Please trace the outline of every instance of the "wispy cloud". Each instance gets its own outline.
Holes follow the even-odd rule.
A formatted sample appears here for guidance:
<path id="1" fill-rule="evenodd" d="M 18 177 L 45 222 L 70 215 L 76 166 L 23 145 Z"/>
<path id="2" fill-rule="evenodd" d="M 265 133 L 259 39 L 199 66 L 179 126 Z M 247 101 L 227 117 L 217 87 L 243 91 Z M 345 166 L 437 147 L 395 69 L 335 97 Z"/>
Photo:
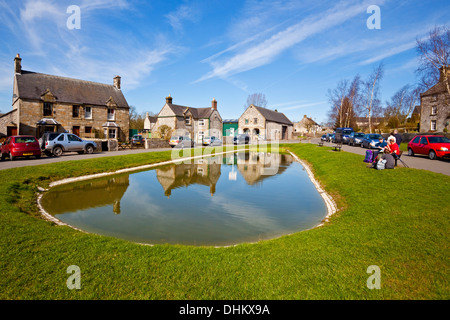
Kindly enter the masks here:
<path id="1" fill-rule="evenodd" d="M 253 69 L 270 63 L 282 53 L 312 36 L 321 33 L 350 19 L 361 13 L 367 8 L 366 4 L 356 3 L 358 4 L 347 5 L 341 2 L 334 7 L 325 12 L 314 15 L 284 29 L 264 40 L 239 52 L 225 61 L 210 61 L 213 70 L 200 78 L 195 82 L 199 82 L 213 78 L 222 78 Z"/>
<path id="2" fill-rule="evenodd" d="M 187 21 L 192 22 L 197 22 L 200 16 L 200 11 L 196 7 L 192 5 L 181 5 L 174 11 L 164 16 L 168 19 L 168 22 L 176 32 L 180 33 L 184 31 L 183 23 Z"/>

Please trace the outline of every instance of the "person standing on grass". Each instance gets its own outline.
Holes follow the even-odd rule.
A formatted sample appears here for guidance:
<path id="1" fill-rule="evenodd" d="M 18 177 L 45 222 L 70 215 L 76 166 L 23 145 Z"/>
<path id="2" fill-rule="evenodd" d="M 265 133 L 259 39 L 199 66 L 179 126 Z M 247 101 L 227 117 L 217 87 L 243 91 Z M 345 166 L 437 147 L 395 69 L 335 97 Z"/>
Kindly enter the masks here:
<path id="1" fill-rule="evenodd" d="M 397 129 L 395 129 L 393 133 L 394 138 L 395 136 L 396 141 L 395 141 L 398 146 L 400 147 L 401 141 L 402 143 L 402 138 L 400 134 L 399 134 Z"/>

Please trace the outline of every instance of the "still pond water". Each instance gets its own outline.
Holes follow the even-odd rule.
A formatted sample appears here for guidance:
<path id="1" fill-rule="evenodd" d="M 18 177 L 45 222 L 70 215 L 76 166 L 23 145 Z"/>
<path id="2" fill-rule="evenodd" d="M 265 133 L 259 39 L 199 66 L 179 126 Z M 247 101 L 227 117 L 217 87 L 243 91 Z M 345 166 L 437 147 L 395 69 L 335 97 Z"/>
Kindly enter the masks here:
<path id="1" fill-rule="evenodd" d="M 69 184 L 53 188 L 42 197 L 42 204 L 45 210 L 63 222 L 88 232 L 149 244 L 164 244 L 207 245 L 222 246 L 273 238 L 314 227 L 326 216 L 326 205 L 310 180 L 302 165 L 294 160 L 291 155 L 244 152 L 201 159 L 188 164 L 168 165 L 150 170 Z"/>

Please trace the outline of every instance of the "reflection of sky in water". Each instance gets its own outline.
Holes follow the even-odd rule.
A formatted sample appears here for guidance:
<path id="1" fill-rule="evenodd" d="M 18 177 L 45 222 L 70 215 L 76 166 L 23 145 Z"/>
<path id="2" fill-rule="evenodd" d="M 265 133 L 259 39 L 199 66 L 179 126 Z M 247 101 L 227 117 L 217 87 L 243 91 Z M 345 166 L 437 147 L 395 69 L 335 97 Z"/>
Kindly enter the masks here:
<path id="1" fill-rule="evenodd" d="M 258 157 L 259 161 L 252 161 L 251 157 L 243 158 L 241 162 L 234 165 L 232 160 L 215 157 L 212 164 L 205 163 L 194 165 L 169 166 L 152 170 L 123 175 L 116 179 L 106 178 L 54 188 L 44 196 L 42 204 L 49 213 L 64 213 L 54 215 L 60 220 L 89 232 L 113 236 L 133 241 L 147 243 L 176 243 L 200 245 L 226 245 L 272 238 L 313 227 L 321 221 L 326 214 L 326 206 L 301 165 L 292 161 L 291 156 L 278 157 L 281 162 L 278 174 L 264 176 L 263 159 Z"/>

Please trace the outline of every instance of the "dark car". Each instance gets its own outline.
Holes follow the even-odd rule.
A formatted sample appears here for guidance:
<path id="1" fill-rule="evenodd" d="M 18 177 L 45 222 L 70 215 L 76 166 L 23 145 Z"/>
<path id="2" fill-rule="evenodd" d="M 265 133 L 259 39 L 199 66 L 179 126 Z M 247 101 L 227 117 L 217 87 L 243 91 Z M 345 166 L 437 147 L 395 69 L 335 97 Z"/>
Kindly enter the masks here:
<path id="1" fill-rule="evenodd" d="M 360 146 L 365 135 L 365 133 L 359 132 L 353 132 L 349 137 L 348 143 L 350 146 L 354 146 L 358 145 Z"/>
<path id="2" fill-rule="evenodd" d="M 140 145 L 144 144 L 145 139 L 144 139 L 142 135 L 134 135 L 131 139 L 131 143 L 134 145 Z"/>
<path id="3" fill-rule="evenodd" d="M 36 158 L 41 158 L 41 149 L 38 140 L 33 136 L 18 135 L 20 136 L 11 136 L 7 138 L 5 142 L 1 146 L 1 161 L 9 157 L 11 161 L 19 157 L 29 157 L 33 156 Z"/>
<path id="4" fill-rule="evenodd" d="M 247 134 L 240 134 L 236 136 L 235 135 L 233 142 L 235 144 L 239 144 L 243 143 L 245 144 L 249 144 L 250 140 L 250 136 Z"/>
<path id="5" fill-rule="evenodd" d="M 450 139 L 443 136 L 433 135 L 420 135 L 413 138 L 408 144 L 408 155 L 413 156 L 416 154 L 421 154 L 428 155 L 431 160 L 434 160 L 438 158 L 450 157 Z"/>
<path id="6" fill-rule="evenodd" d="M 325 134 L 321 136 L 321 141 L 327 141 L 327 135 Z"/>
<path id="7" fill-rule="evenodd" d="M 383 140 L 384 143 L 385 141 L 381 134 L 366 134 L 362 140 L 361 145 L 361 147 L 370 149 L 376 147 L 375 145 L 379 142 L 380 136 Z"/>

